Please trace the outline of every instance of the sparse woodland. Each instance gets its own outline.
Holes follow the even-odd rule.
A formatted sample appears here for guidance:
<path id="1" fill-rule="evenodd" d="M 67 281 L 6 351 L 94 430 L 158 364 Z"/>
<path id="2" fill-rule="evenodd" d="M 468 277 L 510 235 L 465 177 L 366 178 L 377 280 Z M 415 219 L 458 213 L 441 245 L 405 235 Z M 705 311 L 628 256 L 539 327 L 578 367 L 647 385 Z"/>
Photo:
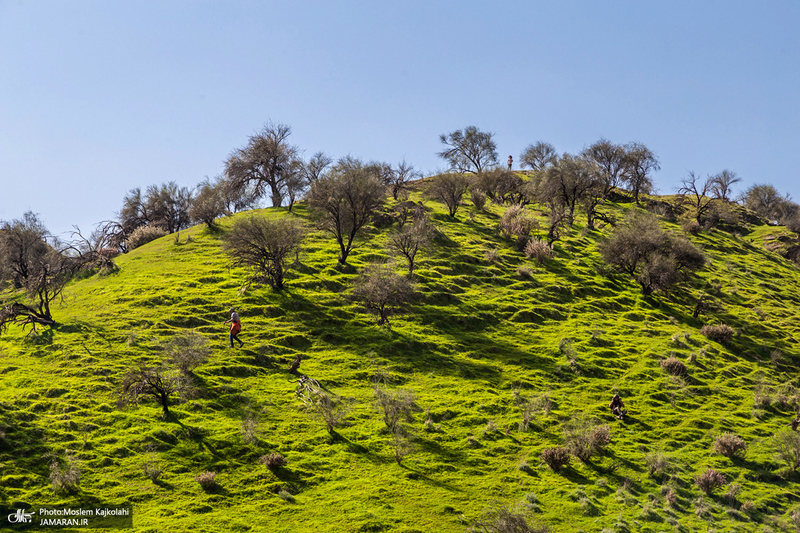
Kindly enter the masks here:
<path id="1" fill-rule="evenodd" d="M 561 154 L 541 140 L 522 152 L 523 170 L 501 168 L 493 135 L 473 127 L 441 135 L 446 173 L 424 177 L 407 161 L 393 164 L 316 153 L 305 162 L 288 126 L 269 123 L 226 160 L 226 173 L 191 190 L 169 183 L 131 189 L 116 217 L 66 243 L 55 241 L 33 212 L 0 225 L 0 502 L 131 501 L 138 531 L 770 531 L 793 531 L 800 526 L 800 383 L 797 372 L 800 361 L 800 207 L 769 184 L 748 185 L 730 169 L 705 178 L 690 172 L 668 196 L 651 196 L 657 155 L 641 143 L 616 144 L 603 138 L 578 154 Z M 241 316 L 244 348 L 227 348 L 227 310 L 234 306 Z M 608 409 L 614 392 L 624 400 L 627 415 L 620 421 Z"/>

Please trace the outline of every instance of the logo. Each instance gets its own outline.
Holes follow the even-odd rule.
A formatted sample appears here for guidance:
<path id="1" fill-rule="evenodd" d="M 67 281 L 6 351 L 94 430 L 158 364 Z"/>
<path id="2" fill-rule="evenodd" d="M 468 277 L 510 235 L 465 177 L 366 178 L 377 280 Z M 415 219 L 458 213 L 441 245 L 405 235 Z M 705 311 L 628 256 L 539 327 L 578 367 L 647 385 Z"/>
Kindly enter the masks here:
<path id="1" fill-rule="evenodd" d="M 11 523 L 30 523 L 33 519 L 33 514 L 29 513 L 22 509 L 17 509 L 15 514 L 8 514 L 8 521 Z"/>

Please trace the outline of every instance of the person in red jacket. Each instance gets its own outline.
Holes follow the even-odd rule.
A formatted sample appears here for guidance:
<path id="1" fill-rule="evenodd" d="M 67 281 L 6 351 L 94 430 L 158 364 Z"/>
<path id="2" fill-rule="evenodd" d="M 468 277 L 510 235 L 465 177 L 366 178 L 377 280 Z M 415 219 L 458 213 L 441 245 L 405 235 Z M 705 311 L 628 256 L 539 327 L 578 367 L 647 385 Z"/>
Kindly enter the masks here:
<path id="1" fill-rule="evenodd" d="M 226 324 L 230 323 L 230 333 L 229 337 L 230 343 L 230 347 L 233 348 L 234 346 L 233 341 L 236 340 L 239 344 L 241 348 L 244 344 L 238 337 L 238 335 L 241 331 L 241 325 L 240 318 L 238 314 L 234 308 L 230 308 L 231 318 L 224 323 Z"/>

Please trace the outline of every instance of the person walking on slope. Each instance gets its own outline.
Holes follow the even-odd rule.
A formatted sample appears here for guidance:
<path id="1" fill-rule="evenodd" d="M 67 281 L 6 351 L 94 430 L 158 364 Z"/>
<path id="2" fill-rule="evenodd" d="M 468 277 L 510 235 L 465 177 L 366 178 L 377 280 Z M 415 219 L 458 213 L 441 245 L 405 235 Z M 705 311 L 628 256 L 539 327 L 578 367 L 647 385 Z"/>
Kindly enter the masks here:
<path id="1" fill-rule="evenodd" d="M 229 337 L 230 343 L 230 347 L 233 348 L 234 346 L 233 341 L 236 340 L 239 344 L 241 348 L 244 344 L 238 337 L 238 335 L 241 331 L 241 327 L 240 318 L 238 314 L 234 308 L 230 308 L 231 318 L 224 323 L 226 324 L 230 323 L 230 333 Z"/>

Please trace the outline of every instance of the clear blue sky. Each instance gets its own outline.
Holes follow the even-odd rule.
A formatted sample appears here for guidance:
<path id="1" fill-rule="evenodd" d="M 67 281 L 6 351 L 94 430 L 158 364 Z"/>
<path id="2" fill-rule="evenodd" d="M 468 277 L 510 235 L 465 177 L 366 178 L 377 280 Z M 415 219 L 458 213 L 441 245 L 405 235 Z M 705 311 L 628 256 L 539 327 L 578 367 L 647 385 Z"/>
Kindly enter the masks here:
<path id="1" fill-rule="evenodd" d="M 200 1 L 52 1 L 0 0 L 0 219 L 17 218 L 28 209 L 39 213 L 53 233 L 67 232 L 74 223 L 88 231 L 96 222 L 114 217 L 128 189 L 171 180 L 190 186 L 222 172 L 224 158 L 269 120 L 293 126 L 293 141 L 309 156 L 320 149 L 337 158 L 347 154 L 395 163 L 404 157 L 426 173 L 441 168 L 439 134 L 472 125 L 495 134 L 501 157 L 518 156 L 527 145 L 540 139 L 553 143 L 560 152 L 575 152 L 603 136 L 615 142 L 642 141 L 658 154 L 663 169 L 654 175 L 660 192 L 672 193 L 688 170 L 704 175 L 727 168 L 739 173 L 746 185 L 766 181 L 800 201 L 800 173 L 795 165 L 800 148 L 800 4 L 797 0 L 753 1 L 476 1 Z"/>

